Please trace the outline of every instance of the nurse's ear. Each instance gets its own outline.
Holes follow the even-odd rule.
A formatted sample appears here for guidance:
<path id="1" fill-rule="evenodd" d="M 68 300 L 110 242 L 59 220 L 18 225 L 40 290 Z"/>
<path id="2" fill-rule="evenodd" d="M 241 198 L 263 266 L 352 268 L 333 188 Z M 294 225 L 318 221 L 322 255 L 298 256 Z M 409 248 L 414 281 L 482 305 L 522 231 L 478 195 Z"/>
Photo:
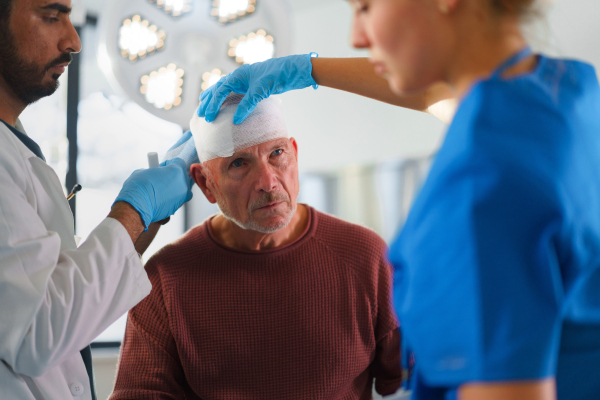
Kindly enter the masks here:
<path id="1" fill-rule="evenodd" d="M 448 14 L 454 11 L 458 5 L 458 4 L 460 0 L 437 0 L 438 2 L 438 7 L 441 13 L 444 14 Z"/>

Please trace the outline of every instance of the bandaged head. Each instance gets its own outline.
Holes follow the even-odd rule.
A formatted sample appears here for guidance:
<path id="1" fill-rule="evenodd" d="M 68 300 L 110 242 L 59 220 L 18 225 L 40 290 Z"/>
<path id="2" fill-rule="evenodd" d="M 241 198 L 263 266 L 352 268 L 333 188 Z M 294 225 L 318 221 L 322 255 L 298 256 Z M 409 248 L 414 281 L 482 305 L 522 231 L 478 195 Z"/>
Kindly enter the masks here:
<path id="1" fill-rule="evenodd" d="M 195 112 L 190 124 L 190 129 L 192 133 L 200 162 L 205 162 L 216 158 L 232 156 L 237 151 L 273 140 L 281 138 L 289 138 L 279 99 L 271 97 L 261 101 L 245 121 L 238 125 L 233 124 L 233 116 L 244 95 L 232 93 L 226 98 L 216 119 L 212 123 L 207 123 L 204 118 L 198 117 Z"/>

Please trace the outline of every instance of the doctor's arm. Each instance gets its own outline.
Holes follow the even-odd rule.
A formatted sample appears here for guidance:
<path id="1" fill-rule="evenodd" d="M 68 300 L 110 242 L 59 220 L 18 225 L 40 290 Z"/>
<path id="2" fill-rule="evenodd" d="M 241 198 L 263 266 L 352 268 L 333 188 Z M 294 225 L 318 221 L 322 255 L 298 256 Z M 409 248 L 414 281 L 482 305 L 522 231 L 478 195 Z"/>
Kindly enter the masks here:
<path id="1" fill-rule="evenodd" d="M 148 230 L 144 233 L 144 224 L 139 213 L 128 202 L 116 202 L 107 217 L 115 219 L 121 223 L 127 231 L 132 241 L 135 245 L 135 249 L 138 254 L 143 255 L 150 245 L 156 236 L 161 226 L 169 222 L 170 218 L 168 218 L 158 222 L 153 222 L 148 226 Z"/>
<path id="2" fill-rule="evenodd" d="M 79 248 L 75 247 L 74 240 L 49 230 L 38 213 L 37 207 L 62 206 L 68 211 L 68 204 L 52 203 L 50 199 L 38 198 L 31 185 L 26 161 L 21 158 L 16 148 L 0 146 L 0 257 L 0 359 L 16 373 L 29 376 L 40 376 L 50 369 L 76 354 L 122 315 L 150 292 L 151 287 L 133 244 L 144 229 L 154 221 L 161 221 L 177 210 L 181 204 L 191 197 L 190 179 L 178 164 L 153 169 L 149 172 L 137 171 L 126 182 L 110 215 L 93 231 Z M 147 196 L 139 195 L 146 188 Z M 52 180 L 50 173 L 45 179 Z"/>

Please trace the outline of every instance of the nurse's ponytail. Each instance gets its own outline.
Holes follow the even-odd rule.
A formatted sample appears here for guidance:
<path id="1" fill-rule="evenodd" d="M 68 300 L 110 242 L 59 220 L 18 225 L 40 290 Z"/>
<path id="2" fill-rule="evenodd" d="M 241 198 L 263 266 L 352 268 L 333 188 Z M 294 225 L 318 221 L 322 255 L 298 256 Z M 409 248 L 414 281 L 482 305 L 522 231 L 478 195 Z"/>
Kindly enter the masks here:
<path id="1" fill-rule="evenodd" d="M 553 3 L 555 0 L 490 0 L 492 7 L 499 13 L 505 15 L 511 15 L 521 17 L 529 17 L 539 15 L 543 8 Z"/>

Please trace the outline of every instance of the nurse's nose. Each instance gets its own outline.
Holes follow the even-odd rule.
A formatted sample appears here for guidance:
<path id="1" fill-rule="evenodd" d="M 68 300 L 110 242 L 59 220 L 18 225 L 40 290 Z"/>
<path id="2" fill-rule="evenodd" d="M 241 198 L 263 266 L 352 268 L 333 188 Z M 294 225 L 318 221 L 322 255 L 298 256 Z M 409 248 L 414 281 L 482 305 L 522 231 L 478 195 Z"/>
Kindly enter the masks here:
<path id="1" fill-rule="evenodd" d="M 366 34 L 364 27 L 364 23 L 360 15 L 355 14 L 353 19 L 352 28 L 350 36 L 350 43 L 354 48 L 361 49 L 368 48 L 370 47 L 370 43 Z"/>

